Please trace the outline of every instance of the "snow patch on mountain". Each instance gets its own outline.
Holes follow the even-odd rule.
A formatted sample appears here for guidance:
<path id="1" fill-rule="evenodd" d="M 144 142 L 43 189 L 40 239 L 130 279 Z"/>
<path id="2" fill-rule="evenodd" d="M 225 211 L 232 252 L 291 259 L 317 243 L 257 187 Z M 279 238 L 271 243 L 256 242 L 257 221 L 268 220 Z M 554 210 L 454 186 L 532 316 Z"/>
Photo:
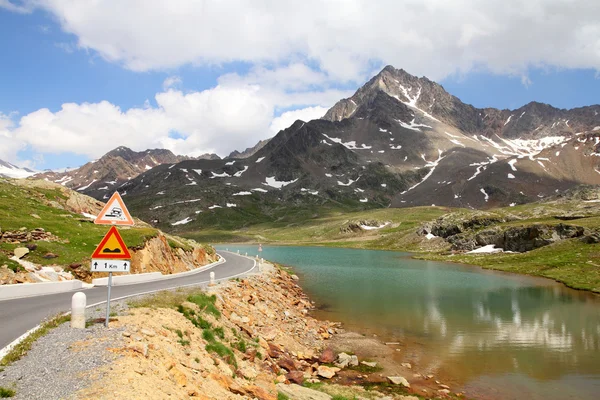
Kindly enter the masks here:
<path id="1" fill-rule="evenodd" d="M 378 226 L 372 226 L 360 224 L 360 228 L 364 230 L 376 230 L 381 229 L 389 225 L 390 223 L 391 222 L 386 222 Z"/>
<path id="2" fill-rule="evenodd" d="M 362 143 L 359 148 L 356 144 L 356 141 L 343 142 L 341 138 L 331 137 L 323 133 L 322 135 L 333 142 L 336 143 L 340 144 L 347 148 L 351 150 L 370 149 L 373 147 Z"/>
<path id="3" fill-rule="evenodd" d="M 424 155 L 422 155 L 422 158 L 428 163 L 424 166 L 426 167 L 430 167 L 431 168 L 427 175 L 419 182 L 414 185 L 401 193 L 402 194 L 404 194 L 412 190 L 417 187 L 424 182 L 432 175 L 439 163 L 446 156 L 442 156 L 443 152 L 442 150 L 438 149 L 438 151 L 439 155 L 437 160 L 433 161 L 428 161 L 426 160 Z"/>
<path id="4" fill-rule="evenodd" d="M 307 192 L 312 195 L 318 195 L 319 192 L 317 191 L 312 190 L 304 188 L 301 188 L 301 192 Z"/>
<path id="5" fill-rule="evenodd" d="M 77 189 L 77 191 L 82 191 L 88 189 L 91 185 L 97 181 L 98 180 L 94 179 L 88 184 L 89 185 L 83 186 Z"/>
<path id="6" fill-rule="evenodd" d="M 264 179 L 266 182 L 262 184 L 264 185 L 280 189 L 281 188 L 293 183 L 297 181 L 299 179 L 295 179 L 291 181 L 278 181 L 273 177 L 268 177 Z"/>
<path id="7" fill-rule="evenodd" d="M 480 188 L 480 192 L 484 195 L 484 200 L 487 202 L 489 200 L 489 196 L 485 190 L 484 188 Z"/>
<path id="8" fill-rule="evenodd" d="M 216 172 L 211 171 L 212 177 L 211 175 L 210 179 L 219 178 L 231 177 L 232 176 L 225 172 L 224 172 L 220 174 L 214 173 Z"/>
<path id="9" fill-rule="evenodd" d="M 423 130 L 419 129 L 421 127 L 432 128 L 431 126 L 424 124 L 419 124 L 415 123 L 415 118 L 413 118 L 408 124 L 400 120 L 396 121 L 403 127 L 407 129 L 408 129 L 421 132 Z"/>
<path id="10" fill-rule="evenodd" d="M 244 169 L 236 172 L 233 176 L 236 177 L 241 177 L 244 172 L 248 170 L 248 166 L 244 166 Z"/>
<path id="11" fill-rule="evenodd" d="M 349 178 L 348 183 L 344 183 L 338 180 L 337 183 L 340 186 L 349 186 L 359 180 L 354 180 Z"/>
<path id="12" fill-rule="evenodd" d="M 186 224 L 194 220 L 190 219 L 192 218 L 187 217 L 184 219 L 170 224 L 173 226 L 174 226 Z"/>

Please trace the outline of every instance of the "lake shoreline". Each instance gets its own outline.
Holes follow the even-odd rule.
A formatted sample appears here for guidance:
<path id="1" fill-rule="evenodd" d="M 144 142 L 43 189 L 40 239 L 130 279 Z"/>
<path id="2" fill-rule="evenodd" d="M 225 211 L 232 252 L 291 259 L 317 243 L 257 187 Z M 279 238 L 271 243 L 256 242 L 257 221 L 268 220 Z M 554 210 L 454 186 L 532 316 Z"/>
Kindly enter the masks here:
<path id="1" fill-rule="evenodd" d="M 527 393 L 535 394 L 557 384 L 558 392 L 547 398 L 560 399 L 570 391 L 559 379 L 574 374 L 579 376 L 573 365 L 594 363 L 598 353 L 580 354 L 581 360 L 574 364 L 560 360 L 560 354 L 579 354 L 585 345 L 577 337 L 584 327 L 590 340 L 595 340 L 596 333 L 587 331 L 586 320 L 595 327 L 598 295 L 588 291 L 575 291 L 555 280 L 537 276 L 490 269 L 465 264 L 418 260 L 402 253 L 351 249 L 316 247 L 311 251 L 305 246 L 275 246 L 263 243 L 263 257 L 290 267 L 289 272 L 299 275 L 303 290 L 317 302 L 317 309 L 310 312 L 316 319 L 342 321 L 344 329 L 361 334 L 363 338 L 376 340 L 383 346 L 390 342 L 400 342 L 398 346 L 390 346 L 397 365 L 408 362 L 423 376 L 432 374 L 455 390 L 480 399 L 501 399 L 514 397 L 490 394 L 480 383 L 488 375 L 501 379 L 495 383 L 500 392 L 514 394 L 507 387 L 524 379 Z M 532 376 L 528 371 L 540 359 L 554 359 L 548 382 L 531 380 Z M 515 367 L 506 364 L 513 356 L 519 358 L 531 353 Z M 426 283 L 424 287 L 401 283 L 405 280 L 412 281 L 416 278 Z M 240 245 L 241 253 L 253 254 L 254 248 L 248 244 Z M 487 368 L 489 362 L 497 362 L 499 356 L 501 368 Z M 452 311 L 455 301 L 467 312 Z M 463 342 L 461 338 L 468 340 L 456 352 L 450 348 Z M 478 357 L 477 344 L 481 340 L 484 352 Z M 586 367 L 593 377 L 599 375 L 595 368 Z M 576 393 L 585 393 L 590 388 L 587 384 Z M 481 303 L 483 307 L 479 318 L 476 305 Z M 431 320 L 427 315 L 440 318 L 439 323 Z M 568 331 L 556 330 L 565 323 Z M 390 303 L 381 310 L 384 300 L 388 299 Z M 390 290 L 400 294 L 389 297 Z M 457 295 L 465 297 L 459 300 L 452 300 Z M 235 251 L 235 244 L 226 244 Z M 445 338 L 446 323 L 449 336 Z M 383 316 L 373 316 L 381 311 Z M 429 303 L 435 306 L 432 312 Z"/>
<path id="2" fill-rule="evenodd" d="M 407 257 L 412 259 L 426 261 L 436 261 L 473 268 L 477 268 L 483 272 L 492 272 L 510 275 L 530 277 L 536 279 L 541 279 L 562 285 L 569 289 L 592 294 L 596 296 L 600 297 L 600 288 L 594 289 L 576 286 L 562 279 L 544 275 L 534 272 L 530 273 L 519 271 L 513 271 L 504 269 L 490 265 L 482 265 L 475 260 L 471 262 L 464 260 L 457 261 L 452 259 L 452 255 L 443 255 L 439 253 L 428 251 L 418 251 L 406 249 L 396 249 L 372 247 L 340 246 L 331 246 L 326 243 L 303 243 L 271 242 L 266 241 L 259 243 L 266 246 L 281 247 L 311 247 L 334 248 L 364 250 L 382 251 L 403 253 L 407 253 Z M 217 244 L 217 246 L 245 246 L 256 245 L 258 248 L 259 242 L 247 241 L 249 242 L 236 242 Z"/>

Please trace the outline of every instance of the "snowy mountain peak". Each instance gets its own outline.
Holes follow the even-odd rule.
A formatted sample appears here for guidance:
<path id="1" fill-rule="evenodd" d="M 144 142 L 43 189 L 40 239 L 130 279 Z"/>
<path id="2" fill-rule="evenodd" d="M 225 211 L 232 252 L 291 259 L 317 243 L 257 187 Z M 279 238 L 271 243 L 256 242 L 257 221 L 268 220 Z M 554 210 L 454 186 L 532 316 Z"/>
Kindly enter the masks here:
<path id="1" fill-rule="evenodd" d="M 36 171 L 33 171 L 27 168 L 21 168 L 11 163 L 1 160 L 0 161 L 0 176 L 12 178 L 25 178 L 34 175 Z"/>

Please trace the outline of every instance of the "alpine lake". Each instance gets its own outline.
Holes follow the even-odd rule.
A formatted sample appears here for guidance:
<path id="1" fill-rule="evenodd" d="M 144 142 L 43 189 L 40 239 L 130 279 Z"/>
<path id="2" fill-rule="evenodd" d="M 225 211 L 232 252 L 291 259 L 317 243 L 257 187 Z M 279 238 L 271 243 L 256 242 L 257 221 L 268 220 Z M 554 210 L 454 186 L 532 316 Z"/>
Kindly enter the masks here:
<path id="1" fill-rule="evenodd" d="M 508 399 L 555 400 L 600 398 L 600 295 L 573 290 L 551 280 L 490 271 L 471 266 L 411 259 L 410 254 L 397 252 L 315 247 L 263 246 L 259 257 L 288 266 L 301 278 L 300 284 L 317 306 L 312 315 L 320 319 L 342 322 L 345 329 L 377 337 L 385 342 L 400 342 L 399 361 L 412 363 L 415 371 L 440 377 L 456 391 L 464 391 L 468 397 L 480 399 Z M 254 256 L 259 254 L 257 245 L 221 245 L 216 247 Z"/>

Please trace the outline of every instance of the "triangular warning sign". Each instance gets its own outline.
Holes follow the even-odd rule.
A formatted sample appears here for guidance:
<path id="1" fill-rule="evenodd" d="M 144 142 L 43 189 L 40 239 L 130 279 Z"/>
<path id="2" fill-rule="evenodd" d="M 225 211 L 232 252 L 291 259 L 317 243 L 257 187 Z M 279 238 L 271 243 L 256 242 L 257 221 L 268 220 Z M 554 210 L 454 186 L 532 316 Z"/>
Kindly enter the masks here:
<path id="1" fill-rule="evenodd" d="M 92 255 L 92 259 L 130 259 L 131 255 L 116 227 L 112 226 L 109 230 Z"/>
<path id="2" fill-rule="evenodd" d="M 108 201 L 105 206 L 94 221 L 95 224 L 105 224 L 127 226 L 131 226 L 135 224 L 121 197 L 119 192 L 115 192 Z"/>

